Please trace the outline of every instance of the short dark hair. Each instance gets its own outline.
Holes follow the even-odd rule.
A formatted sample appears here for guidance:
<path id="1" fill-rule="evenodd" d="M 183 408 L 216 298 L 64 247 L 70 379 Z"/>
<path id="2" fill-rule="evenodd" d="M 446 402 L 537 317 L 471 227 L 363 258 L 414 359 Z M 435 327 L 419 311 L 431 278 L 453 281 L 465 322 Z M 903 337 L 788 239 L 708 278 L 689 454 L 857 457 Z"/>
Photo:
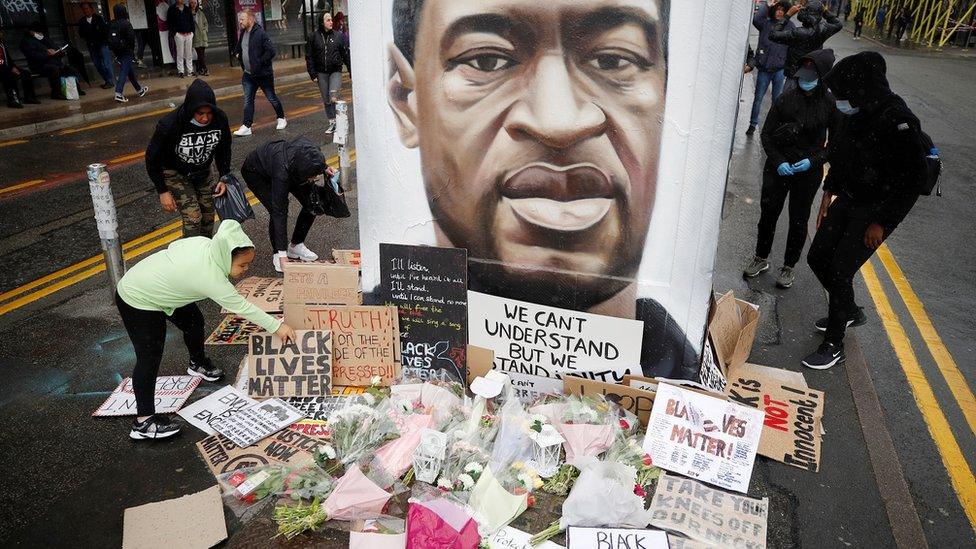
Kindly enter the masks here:
<path id="1" fill-rule="evenodd" d="M 237 258 L 238 256 L 243 254 L 249 251 L 253 251 L 255 247 L 251 246 L 245 247 L 237 247 L 232 250 L 232 260 Z"/>

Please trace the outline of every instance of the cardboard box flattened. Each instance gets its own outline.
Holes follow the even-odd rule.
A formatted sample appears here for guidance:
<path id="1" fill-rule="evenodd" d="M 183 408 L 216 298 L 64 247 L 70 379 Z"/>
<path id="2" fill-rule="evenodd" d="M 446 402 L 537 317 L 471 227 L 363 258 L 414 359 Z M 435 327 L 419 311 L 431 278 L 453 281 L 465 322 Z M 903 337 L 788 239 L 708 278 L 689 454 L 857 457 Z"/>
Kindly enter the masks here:
<path id="1" fill-rule="evenodd" d="M 358 267 L 347 265 L 287 262 L 283 265 L 284 277 L 284 285 L 283 300 L 284 304 L 327 305 L 360 305 L 362 300 L 360 288 Z"/>

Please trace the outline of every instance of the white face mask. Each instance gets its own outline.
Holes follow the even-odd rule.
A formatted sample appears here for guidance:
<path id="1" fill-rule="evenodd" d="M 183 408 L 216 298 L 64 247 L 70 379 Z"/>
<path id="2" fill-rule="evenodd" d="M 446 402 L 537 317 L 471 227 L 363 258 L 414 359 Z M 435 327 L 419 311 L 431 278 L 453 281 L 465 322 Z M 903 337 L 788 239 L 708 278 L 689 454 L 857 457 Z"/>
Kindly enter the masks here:
<path id="1" fill-rule="evenodd" d="M 191 117 L 190 122 L 194 125 L 198 127 L 204 127 L 208 125 L 210 124 L 203 124 L 199 122 L 194 118 Z"/>
<path id="2" fill-rule="evenodd" d="M 836 105 L 839 111 L 846 115 L 851 115 L 856 114 L 859 110 L 859 108 L 851 106 L 850 102 L 847 100 L 836 100 Z"/>
<path id="3" fill-rule="evenodd" d="M 43 40 L 44 36 L 43 34 L 35 33 L 30 33 L 38 40 Z"/>

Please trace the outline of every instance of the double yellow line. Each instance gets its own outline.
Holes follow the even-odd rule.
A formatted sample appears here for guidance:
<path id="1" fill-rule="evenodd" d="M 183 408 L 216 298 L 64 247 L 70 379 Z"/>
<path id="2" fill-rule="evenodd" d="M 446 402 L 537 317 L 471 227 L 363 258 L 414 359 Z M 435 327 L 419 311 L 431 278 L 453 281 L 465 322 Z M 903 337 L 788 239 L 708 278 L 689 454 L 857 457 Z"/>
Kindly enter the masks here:
<path id="1" fill-rule="evenodd" d="M 102 255 L 92 257 L 6 292 L 0 294 L 0 315 L 8 313 L 85 280 L 102 272 L 106 269 Z M 130 260 L 163 247 L 182 236 L 182 220 L 177 220 L 162 227 L 123 244 L 123 259 Z M 333 156 L 326 160 L 327 165 L 338 167 L 339 156 Z M 257 204 L 258 200 L 249 190 L 246 195 L 251 205 Z M 349 152 L 350 162 L 354 162 L 357 156 L 354 149 Z"/>
<path id="2" fill-rule="evenodd" d="M 864 264 L 861 271 L 893 348 L 908 381 L 910 389 L 947 470 L 952 485 L 971 525 L 976 529 L 976 480 L 927 377 L 921 366 L 905 329 L 892 306 L 871 260 Z M 941 374 L 963 414 L 971 434 L 976 434 L 976 399 L 954 360 L 935 329 L 921 301 L 911 286 L 887 245 L 883 244 L 878 250 L 877 256 L 905 304 Z"/>

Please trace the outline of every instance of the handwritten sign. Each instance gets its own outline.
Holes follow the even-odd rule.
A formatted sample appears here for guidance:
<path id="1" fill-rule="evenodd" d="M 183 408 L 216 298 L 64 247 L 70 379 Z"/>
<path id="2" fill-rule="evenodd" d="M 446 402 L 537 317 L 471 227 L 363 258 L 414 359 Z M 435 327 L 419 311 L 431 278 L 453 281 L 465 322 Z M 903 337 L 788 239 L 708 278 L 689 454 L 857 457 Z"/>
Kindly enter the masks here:
<path id="1" fill-rule="evenodd" d="M 465 249 L 388 244 L 380 244 L 381 276 L 380 296 L 383 303 L 398 307 L 402 360 L 405 376 L 425 380 L 453 380 L 466 383 L 467 307 L 467 254 Z"/>
<path id="2" fill-rule="evenodd" d="M 637 416 L 641 424 L 647 426 L 655 398 L 655 392 L 640 389 L 630 386 L 607 383 L 569 376 L 564 379 L 564 393 L 583 396 L 602 395 Z"/>
<path id="3" fill-rule="evenodd" d="M 246 345 L 250 336 L 263 331 L 263 328 L 237 315 L 227 315 L 221 321 L 210 336 L 205 340 L 205 344 L 210 345 Z M 274 314 L 275 318 L 282 319 L 282 314 Z"/>
<path id="4" fill-rule="evenodd" d="M 182 405 L 201 381 L 201 378 L 193 376 L 157 376 L 154 395 L 155 399 L 155 414 L 175 413 Z M 106 401 L 91 415 L 95 416 L 118 416 L 137 415 L 137 406 L 131 378 L 125 378 L 110 395 Z"/>
<path id="5" fill-rule="evenodd" d="M 296 421 L 304 417 L 300 412 L 279 399 L 273 398 L 260 403 L 214 422 L 212 426 L 217 432 L 223 435 L 241 448 L 245 448 L 285 428 Z"/>
<path id="6" fill-rule="evenodd" d="M 509 526 L 500 529 L 488 539 L 488 545 L 489 549 L 556 549 L 564 547 L 550 541 L 546 541 L 538 545 L 532 546 L 529 541 L 533 535 Z"/>
<path id="7" fill-rule="evenodd" d="M 380 376 L 383 385 L 389 385 L 400 376 L 400 340 L 397 309 L 391 306 L 301 306 L 289 304 L 286 308 L 285 320 L 290 326 L 319 330 L 330 330 L 333 338 L 333 354 L 332 377 L 334 384 L 352 386 L 369 386 L 372 376 Z"/>
<path id="8" fill-rule="evenodd" d="M 355 250 L 333 249 L 332 255 L 335 262 L 342 265 L 350 265 L 360 267 L 361 265 L 361 250 Z"/>
<path id="9" fill-rule="evenodd" d="M 570 526 L 567 533 L 568 545 L 571 549 L 619 549 L 623 548 L 636 549 L 669 549 L 667 533 L 663 531 L 634 529 L 574 527 Z"/>
<path id="10" fill-rule="evenodd" d="M 274 277 L 248 277 L 237 284 L 236 289 L 246 300 L 265 312 L 272 313 L 283 311 L 284 283 L 282 278 Z M 224 314 L 231 312 L 225 309 L 220 312 Z"/>
<path id="11" fill-rule="evenodd" d="M 185 407 L 177 413 L 188 422 L 208 434 L 212 435 L 217 433 L 212 427 L 213 423 L 258 403 L 233 386 L 225 386 L 219 390 Z"/>
<path id="12" fill-rule="evenodd" d="M 351 405 L 356 399 L 356 397 L 336 395 L 326 395 L 328 396 L 310 397 L 291 397 L 284 399 L 287 403 L 303 413 L 305 417 L 314 420 L 327 420 L 330 415 Z"/>
<path id="13" fill-rule="evenodd" d="M 331 377 L 332 343 L 331 332 L 318 330 L 302 330 L 296 332 L 297 336 L 295 341 L 285 344 L 275 335 L 264 333 L 253 335 L 249 341 L 248 368 L 248 395 L 259 398 L 294 396 L 300 397 L 329 395 L 332 383 Z"/>
<path id="14" fill-rule="evenodd" d="M 215 476 L 240 469 L 263 465 L 287 463 L 297 465 L 314 461 L 313 451 L 325 442 L 305 433 L 290 429 L 281 431 L 264 441 L 242 448 L 226 437 L 219 434 L 208 436 L 196 444 L 198 450 Z"/>
<path id="15" fill-rule="evenodd" d="M 284 275 L 283 304 L 324 305 L 360 305 L 362 298 L 359 285 L 359 268 L 355 266 L 317 263 L 285 262 L 282 267 Z"/>
<path id="16" fill-rule="evenodd" d="M 759 443 L 764 416 L 762 412 L 725 400 L 664 383 L 659 383 L 643 447 L 651 456 L 658 467 L 743 493 L 747 491 Z"/>

